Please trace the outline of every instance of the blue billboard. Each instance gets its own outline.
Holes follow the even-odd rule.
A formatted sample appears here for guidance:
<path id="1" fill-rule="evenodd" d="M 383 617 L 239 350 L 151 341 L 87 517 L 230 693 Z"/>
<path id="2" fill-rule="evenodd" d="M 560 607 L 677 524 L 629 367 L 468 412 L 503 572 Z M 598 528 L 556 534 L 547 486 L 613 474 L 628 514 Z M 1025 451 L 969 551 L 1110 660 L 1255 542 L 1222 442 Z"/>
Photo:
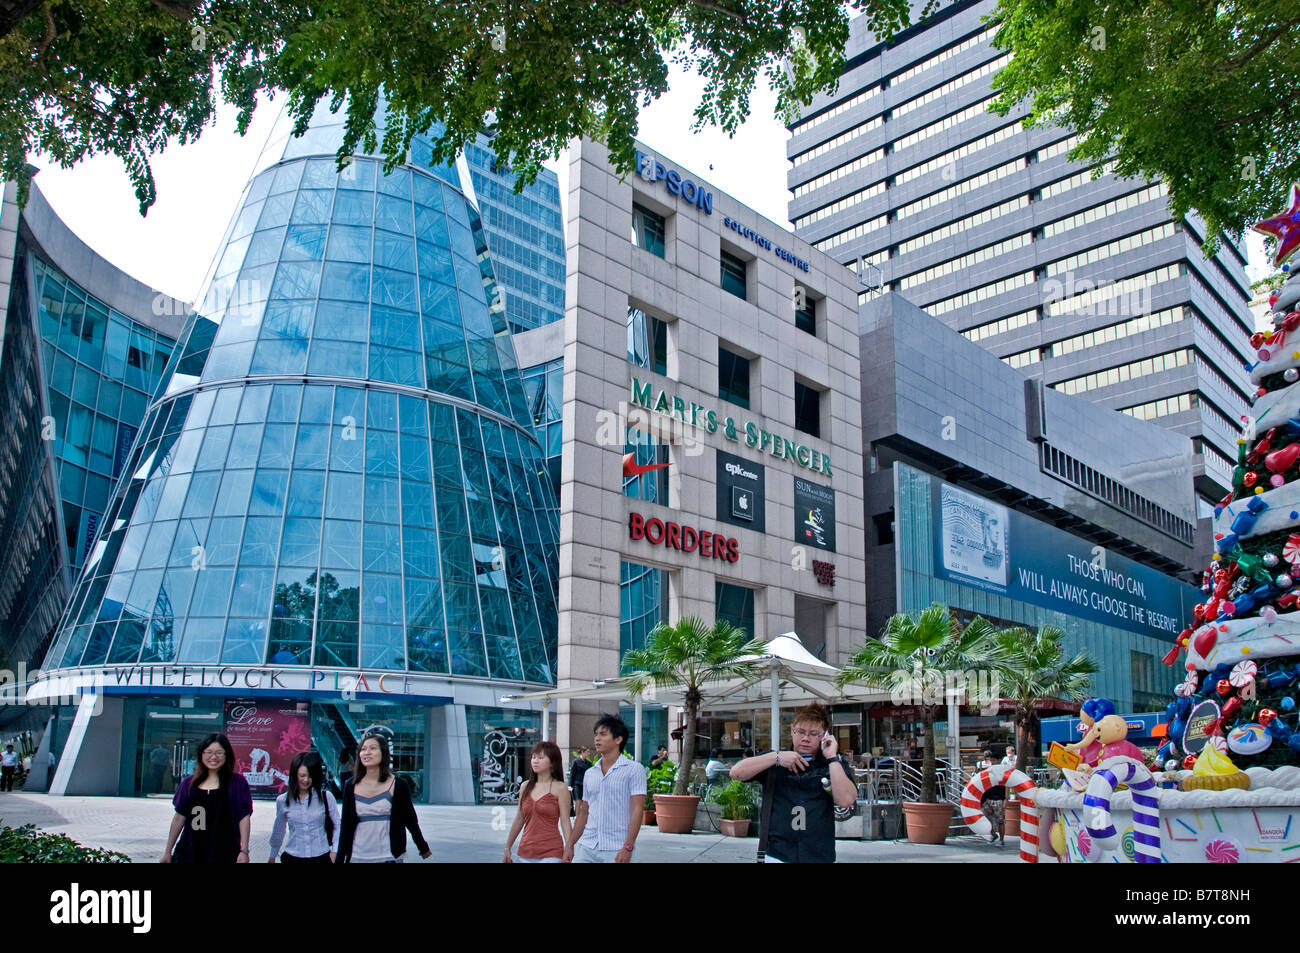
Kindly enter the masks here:
<path id="1" fill-rule="evenodd" d="M 1077 617 L 1172 642 L 1183 629 L 1192 626 L 1192 609 L 1202 598 L 1201 590 L 995 502 L 931 477 L 935 576 Z"/>

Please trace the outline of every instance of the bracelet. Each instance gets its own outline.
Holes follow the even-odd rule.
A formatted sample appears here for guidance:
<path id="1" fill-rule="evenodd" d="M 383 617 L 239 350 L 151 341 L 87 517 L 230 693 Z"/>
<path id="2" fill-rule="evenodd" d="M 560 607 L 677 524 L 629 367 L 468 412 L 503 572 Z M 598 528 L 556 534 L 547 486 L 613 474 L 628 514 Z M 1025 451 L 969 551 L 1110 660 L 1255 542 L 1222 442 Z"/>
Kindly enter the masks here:
<path id="1" fill-rule="evenodd" d="M 249 851 L 246 849 L 240 849 L 239 853 L 242 854 L 249 854 Z"/>

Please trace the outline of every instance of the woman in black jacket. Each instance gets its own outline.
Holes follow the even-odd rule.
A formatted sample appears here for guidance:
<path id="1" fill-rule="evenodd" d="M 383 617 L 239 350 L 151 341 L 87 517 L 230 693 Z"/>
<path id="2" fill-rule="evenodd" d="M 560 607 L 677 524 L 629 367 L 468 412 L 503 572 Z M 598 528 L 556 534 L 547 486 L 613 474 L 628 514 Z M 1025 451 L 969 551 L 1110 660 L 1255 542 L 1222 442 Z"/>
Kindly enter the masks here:
<path id="1" fill-rule="evenodd" d="M 406 831 L 410 831 L 421 857 L 428 858 L 431 852 L 420 830 L 408 783 L 390 770 L 391 758 L 388 740 L 383 734 L 376 732 L 365 735 L 360 745 L 355 776 L 346 782 L 343 789 L 341 826 L 336 863 L 400 863 L 406 851 Z"/>

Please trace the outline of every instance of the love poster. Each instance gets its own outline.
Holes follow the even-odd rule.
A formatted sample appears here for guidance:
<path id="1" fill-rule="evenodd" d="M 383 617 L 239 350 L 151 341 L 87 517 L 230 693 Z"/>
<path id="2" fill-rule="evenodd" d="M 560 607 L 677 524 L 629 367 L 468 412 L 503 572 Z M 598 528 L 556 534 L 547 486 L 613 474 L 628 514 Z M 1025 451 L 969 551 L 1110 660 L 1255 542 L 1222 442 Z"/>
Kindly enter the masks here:
<path id="1" fill-rule="evenodd" d="M 311 747 L 310 726 L 310 713 L 305 702 L 301 708 L 292 703 L 226 699 L 224 732 L 233 748 L 237 770 L 243 774 L 254 795 L 276 795 L 287 789 L 289 765 L 295 756 Z"/>

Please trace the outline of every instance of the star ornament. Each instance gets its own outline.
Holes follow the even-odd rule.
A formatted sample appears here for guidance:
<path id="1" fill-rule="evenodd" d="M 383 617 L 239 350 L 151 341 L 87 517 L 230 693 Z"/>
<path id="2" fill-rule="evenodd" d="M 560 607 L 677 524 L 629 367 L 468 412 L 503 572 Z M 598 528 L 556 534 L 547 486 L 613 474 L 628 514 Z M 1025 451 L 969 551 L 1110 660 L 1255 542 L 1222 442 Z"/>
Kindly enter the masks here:
<path id="1" fill-rule="evenodd" d="M 1278 241 L 1273 260 L 1273 265 L 1278 266 L 1289 257 L 1300 245 L 1300 182 L 1292 186 L 1291 206 L 1284 212 L 1272 218 L 1264 220 L 1254 226 L 1254 230 L 1274 237 Z"/>

